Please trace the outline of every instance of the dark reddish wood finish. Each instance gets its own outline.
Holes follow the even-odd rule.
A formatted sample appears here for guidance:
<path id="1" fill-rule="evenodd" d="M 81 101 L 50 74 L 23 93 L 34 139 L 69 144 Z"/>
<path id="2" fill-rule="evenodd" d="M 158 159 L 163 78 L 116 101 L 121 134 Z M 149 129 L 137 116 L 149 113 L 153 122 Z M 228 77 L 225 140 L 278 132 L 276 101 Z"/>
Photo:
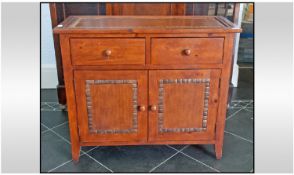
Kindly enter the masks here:
<path id="1" fill-rule="evenodd" d="M 92 38 L 74 38 L 70 40 L 71 47 L 72 65 L 103 65 L 124 64 L 145 64 L 145 39 L 141 38 Z"/>
<path id="2" fill-rule="evenodd" d="M 155 38 L 151 40 L 152 45 L 151 52 L 151 64 L 165 64 L 169 65 L 174 64 L 178 65 L 183 64 L 212 63 L 222 63 L 223 51 L 223 44 L 224 38 Z"/>
<path id="3" fill-rule="evenodd" d="M 178 141 L 201 140 L 211 141 L 215 139 L 215 122 L 217 114 L 218 102 L 220 69 L 206 69 L 204 70 L 159 70 L 149 71 L 149 102 L 150 106 L 157 106 L 156 110 L 152 110 L 149 114 L 149 134 L 148 141 L 164 141 L 169 140 Z M 205 80 L 209 80 L 209 82 L 205 82 Z M 207 94 L 207 102 L 205 97 Z M 162 122 L 162 126 L 160 126 L 160 122 Z M 161 128 L 163 131 L 159 132 Z M 200 131 L 195 131 L 199 129 Z"/>
<path id="4" fill-rule="evenodd" d="M 140 107 L 147 105 L 147 71 L 98 71 L 74 71 L 76 98 L 78 102 L 77 109 L 77 118 L 79 122 L 80 140 L 81 142 L 110 141 L 147 141 L 147 110 L 141 111 Z M 86 86 L 86 80 L 101 80 L 112 81 L 110 82 L 94 82 L 89 84 L 89 94 L 87 97 Z M 126 81 L 130 82 L 119 82 L 119 80 Z M 88 120 L 88 114 L 91 115 Z M 90 131 L 91 126 L 93 131 Z"/>
<path id="5" fill-rule="evenodd" d="M 74 16 L 67 19 L 54 29 L 55 33 L 60 35 L 60 39 L 69 114 L 69 123 L 71 135 L 73 160 L 78 160 L 80 145 L 131 145 L 154 144 L 215 144 L 216 159 L 221 159 L 224 133 L 227 100 L 231 69 L 234 34 L 241 31 L 230 22 L 222 17 L 210 17 L 206 16 L 200 17 L 166 17 L 162 16 L 146 17 L 121 17 L 117 16 L 106 17 Z M 113 64 L 108 64 L 104 59 L 105 55 L 110 56 L 110 60 L 113 53 L 114 59 Z M 180 61 L 187 57 L 188 61 Z M 122 58 L 118 62 L 116 58 Z M 198 56 L 194 57 L 196 51 Z"/>
<path id="6" fill-rule="evenodd" d="M 118 16 L 127 15 L 134 15 L 138 16 L 145 15 L 143 16 L 149 15 L 156 16 L 163 15 L 161 16 L 178 15 L 184 15 L 185 13 L 185 4 L 183 3 L 108 3 L 107 6 L 107 14 L 110 15 L 120 15 Z"/>
<path id="7" fill-rule="evenodd" d="M 187 16 L 206 15 L 227 16 L 229 8 L 233 8 L 233 13 L 230 17 L 235 24 L 238 21 L 239 3 L 173 3 L 94 3 L 90 2 L 86 3 L 79 3 L 71 2 L 69 3 L 50 3 L 51 19 L 53 28 L 57 26 L 57 24 L 63 21 L 67 17 L 71 15 L 162 15 L 173 16 L 182 15 Z M 66 101 L 64 83 L 63 72 L 59 39 L 58 35 L 54 34 L 54 43 L 56 58 L 56 62 L 58 77 L 58 83 L 57 88 L 59 103 L 62 104 L 66 104 Z M 146 63 L 148 63 L 148 58 L 146 58 Z M 146 42 L 150 42 L 147 39 Z"/>

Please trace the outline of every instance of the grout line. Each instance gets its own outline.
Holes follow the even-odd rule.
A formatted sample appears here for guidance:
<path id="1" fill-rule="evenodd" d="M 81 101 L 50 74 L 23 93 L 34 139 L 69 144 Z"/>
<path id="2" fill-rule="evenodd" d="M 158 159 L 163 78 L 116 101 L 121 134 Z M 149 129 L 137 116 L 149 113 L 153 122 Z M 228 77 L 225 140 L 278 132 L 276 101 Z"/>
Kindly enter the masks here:
<path id="1" fill-rule="evenodd" d="M 237 114 L 239 112 L 244 109 L 249 105 L 253 102 L 251 102 L 247 104 L 243 107 L 232 114 L 225 119 L 227 120 L 231 118 Z"/>
<path id="2" fill-rule="evenodd" d="M 247 139 L 238 135 L 231 132 L 225 131 L 224 132 L 232 135 L 239 138 L 248 142 L 253 143 L 253 141 Z"/>
<path id="3" fill-rule="evenodd" d="M 85 152 L 86 153 L 88 153 L 95 149 L 99 147 L 100 146 L 95 146 L 95 147 Z M 83 152 L 84 152 L 84 151 L 83 150 Z"/>
<path id="4" fill-rule="evenodd" d="M 112 173 L 114 172 L 109 168 L 97 160 L 88 154 L 86 152 L 85 155 L 86 155 L 97 163 L 99 164 L 108 170 Z"/>
<path id="5" fill-rule="evenodd" d="M 86 154 L 99 147 L 100 146 L 97 146 L 87 151 L 83 151 L 81 148 L 80 150 L 82 154 L 79 156 Z"/>
<path id="6" fill-rule="evenodd" d="M 238 101 L 234 102 L 235 104 L 234 105 L 230 105 L 230 106 L 235 107 L 237 107 L 241 102 L 242 101 Z"/>
<path id="7" fill-rule="evenodd" d="M 249 112 L 254 112 L 249 109 L 248 108 L 249 107 L 247 107 L 243 109 Z"/>
<path id="8" fill-rule="evenodd" d="M 194 160 L 194 161 L 198 161 L 196 162 L 200 163 L 205 166 L 208 167 L 213 170 L 217 172 L 221 172 L 220 171 L 206 164 L 201 161 L 197 160 L 198 159 L 193 158 L 185 153 L 181 152 L 184 150 L 180 150 L 180 153 Z M 178 149 L 171 147 L 173 146 L 167 145 L 169 147 L 175 150 L 176 150 Z M 190 146 L 189 144 L 187 147 Z"/>
<path id="9" fill-rule="evenodd" d="M 42 125 L 52 132 L 56 135 L 58 136 L 63 140 L 70 144 L 71 144 L 69 141 L 62 136 L 57 133 L 51 129 L 47 127 L 47 126 L 42 123 L 41 122 Z"/>
<path id="10" fill-rule="evenodd" d="M 101 163 L 95 159 L 91 156 L 87 154 L 89 152 L 98 147 L 99 146 L 95 147 L 85 152 L 86 151 L 80 150 L 82 153 L 81 155 L 80 153 L 80 157 L 84 155 L 86 155 L 92 159 L 96 162 L 98 163 L 105 168 L 112 172 L 113 172 L 112 170 Z M 57 133 L 49 128 L 47 126 L 42 123 L 40 124 L 44 125 L 44 127 L 48 128 L 48 130 L 49 130 L 59 137 L 63 140 L 67 142 L 69 144 L 71 144 L 69 141 L 62 136 Z"/>
<path id="11" fill-rule="evenodd" d="M 232 102 L 253 102 L 253 100 L 249 99 L 251 100 L 232 100 Z"/>
<path id="12" fill-rule="evenodd" d="M 48 109 L 41 109 L 41 111 L 49 112 L 47 111 L 52 112 L 54 112 L 67 111 L 67 109 L 58 109 L 54 110 Z"/>
<path id="13" fill-rule="evenodd" d="M 227 120 L 231 118 L 243 109 L 245 107 L 240 108 L 240 109 L 236 111 L 232 114 L 225 119 Z"/>
<path id="14" fill-rule="evenodd" d="M 53 111 L 57 111 L 55 109 L 57 108 L 54 108 L 54 107 L 50 105 L 46 102 L 45 104 L 53 109 Z"/>
<path id="15" fill-rule="evenodd" d="M 67 121 L 63 123 L 55 126 L 51 128 L 47 127 L 50 129 L 51 129 L 51 130 L 63 125 L 69 122 Z M 42 132 L 40 133 L 42 134 L 48 132 L 49 130 L 48 129 Z"/>
<path id="16" fill-rule="evenodd" d="M 157 165 L 150 170 L 149 173 L 153 172 L 155 170 L 160 166 L 166 162 L 179 153 L 179 151 L 178 151 L 171 156 Z"/>
<path id="17" fill-rule="evenodd" d="M 67 121 L 63 123 L 55 126 L 50 129 L 54 129 L 58 127 L 68 123 L 70 121 Z"/>
<path id="18" fill-rule="evenodd" d="M 41 109 L 39 110 L 44 111 L 66 111 L 66 109 L 65 105 L 62 105 L 57 102 L 41 102 Z M 44 106 L 46 106 L 50 108 L 52 109 L 45 108 L 44 110 Z M 54 105 L 58 105 L 56 106 L 54 108 Z M 43 109 L 42 107 L 43 104 Z"/>
<path id="19" fill-rule="evenodd" d="M 72 159 L 70 160 L 69 160 L 65 162 L 50 170 L 47 172 L 51 172 L 69 163 L 73 161 Z M 97 146 L 85 152 L 81 150 L 79 150 L 83 153 L 82 154 L 81 153 L 79 157 L 81 158 L 83 156 L 87 155 L 87 153 L 99 147 L 100 146 Z"/>
<path id="20" fill-rule="evenodd" d="M 60 138 L 70 144 L 66 139 L 58 134 L 54 131 L 52 130 L 44 124 L 42 122 L 41 125 L 43 125 L 46 129 L 47 127 L 47 131 L 51 131 L 52 132 Z M 65 162 L 50 170 L 47 172 L 51 172 L 60 167 L 72 161 L 72 160 L 72 159 Z"/>
<path id="21" fill-rule="evenodd" d="M 42 131 L 41 134 L 43 134 L 49 132 L 49 131 L 46 127 L 46 130 Z"/>
<path id="22" fill-rule="evenodd" d="M 186 145 L 186 146 L 179 150 L 176 150 L 178 151 L 171 156 L 162 162 L 160 163 L 149 171 L 149 173 L 153 172 L 153 171 L 162 165 L 173 157 L 175 156 L 183 150 L 189 146 L 190 145 Z"/>
<path id="23" fill-rule="evenodd" d="M 65 162 L 50 170 L 47 172 L 51 172 L 71 162 L 72 162 L 72 158 L 71 160 Z M 83 153 L 82 155 L 81 153 L 79 157 L 82 158 L 80 157 L 87 155 L 85 154 L 93 150 L 94 149 L 100 147 L 98 146 L 95 147 L 85 152 L 81 150 Z"/>
<path id="24" fill-rule="evenodd" d="M 51 172 L 69 163 L 73 161 L 71 160 L 73 159 L 69 160 L 61 164 L 54 168 L 49 170 L 48 172 Z"/>
<path id="25" fill-rule="evenodd" d="M 169 145 L 165 145 L 168 147 L 176 151 L 181 151 Z M 189 145 L 188 144 L 188 146 L 189 146 Z"/>
<path id="26" fill-rule="evenodd" d="M 40 122 L 41 126 L 45 127 L 46 129 L 46 130 L 41 132 L 41 134 L 42 134 L 46 132 L 50 130 L 48 130 L 49 128 L 47 126 Z"/>
<path id="27" fill-rule="evenodd" d="M 243 108 L 243 106 L 241 107 L 235 106 L 233 107 L 229 107 L 229 109 L 238 109 Z"/>
<path id="28" fill-rule="evenodd" d="M 48 127 L 44 124 L 40 122 L 42 126 L 43 126 L 47 129 L 49 129 L 49 127 Z"/>
<path id="29" fill-rule="evenodd" d="M 221 172 L 221 171 L 210 166 L 197 159 L 194 158 L 187 154 L 183 152 L 179 152 L 182 154 L 197 162 L 213 170 L 213 171 L 220 172 Z"/>

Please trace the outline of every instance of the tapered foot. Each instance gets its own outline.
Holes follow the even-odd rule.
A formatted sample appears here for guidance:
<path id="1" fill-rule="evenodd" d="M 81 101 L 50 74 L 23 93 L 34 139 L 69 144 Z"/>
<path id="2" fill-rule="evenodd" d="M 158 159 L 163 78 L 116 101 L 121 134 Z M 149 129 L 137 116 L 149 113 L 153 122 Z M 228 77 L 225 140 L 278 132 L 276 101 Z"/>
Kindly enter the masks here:
<path id="1" fill-rule="evenodd" d="M 80 147 L 78 146 L 74 147 L 76 146 L 72 146 L 72 158 L 75 163 L 77 163 L 79 161 L 80 151 Z"/>
<path id="2" fill-rule="evenodd" d="M 220 160 L 222 157 L 222 146 L 216 144 L 215 147 L 215 151 L 216 159 Z"/>

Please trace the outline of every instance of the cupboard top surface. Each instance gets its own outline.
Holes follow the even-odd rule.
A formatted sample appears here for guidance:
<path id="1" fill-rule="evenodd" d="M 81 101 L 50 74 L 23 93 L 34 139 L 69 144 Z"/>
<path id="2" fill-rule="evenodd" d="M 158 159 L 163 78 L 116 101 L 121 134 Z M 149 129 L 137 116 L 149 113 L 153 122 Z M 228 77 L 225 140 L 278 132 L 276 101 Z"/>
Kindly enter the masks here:
<path id="1" fill-rule="evenodd" d="M 225 18 L 220 16 L 70 16 L 64 20 L 61 24 L 54 28 L 54 33 L 107 33 L 111 32 L 118 33 L 152 33 L 185 32 L 241 32 L 241 29 L 236 27 L 234 24 Z"/>

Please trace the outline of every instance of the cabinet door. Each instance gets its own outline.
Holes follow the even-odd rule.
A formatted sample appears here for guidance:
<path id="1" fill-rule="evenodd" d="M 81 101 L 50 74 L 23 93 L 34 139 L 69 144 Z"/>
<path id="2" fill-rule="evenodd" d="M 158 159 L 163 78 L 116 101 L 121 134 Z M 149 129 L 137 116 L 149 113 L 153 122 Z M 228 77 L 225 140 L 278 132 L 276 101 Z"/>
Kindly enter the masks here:
<path id="1" fill-rule="evenodd" d="M 144 111 L 144 107 L 147 103 L 147 71 L 84 71 L 80 70 L 74 72 L 78 120 L 80 138 L 82 142 L 129 141 L 147 141 L 146 131 L 147 133 L 147 109 Z"/>
<path id="2" fill-rule="evenodd" d="M 149 119 L 149 136 L 148 140 L 152 141 L 177 140 L 213 140 L 214 138 L 215 125 L 218 103 L 218 92 L 220 71 L 215 69 L 216 70 L 166 70 L 150 71 L 149 76 L 149 102 L 150 106 Z"/>

